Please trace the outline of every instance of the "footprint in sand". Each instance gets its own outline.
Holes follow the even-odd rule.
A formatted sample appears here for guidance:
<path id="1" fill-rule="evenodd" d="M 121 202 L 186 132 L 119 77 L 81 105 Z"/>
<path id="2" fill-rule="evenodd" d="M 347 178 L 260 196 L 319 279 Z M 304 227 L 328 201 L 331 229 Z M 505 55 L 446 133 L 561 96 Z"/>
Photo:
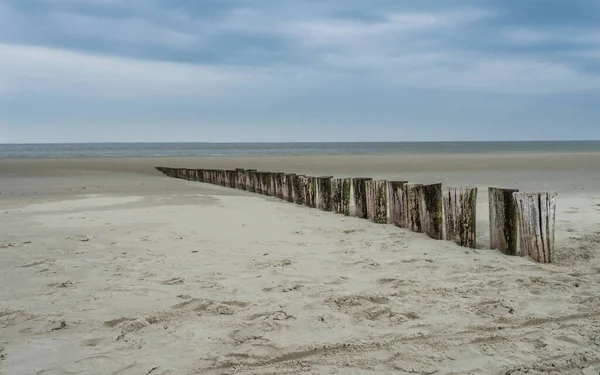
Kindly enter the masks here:
<path id="1" fill-rule="evenodd" d="M 303 287 L 302 285 L 298 284 L 291 283 L 287 283 L 285 284 L 281 284 L 274 287 L 263 288 L 262 290 L 265 292 L 275 292 L 286 293 L 294 291 L 298 291 L 302 289 Z"/>
<path id="2" fill-rule="evenodd" d="M 174 279 L 167 280 L 162 282 L 161 284 L 166 285 L 179 285 L 184 283 L 184 280 L 181 278 L 172 278 Z"/>

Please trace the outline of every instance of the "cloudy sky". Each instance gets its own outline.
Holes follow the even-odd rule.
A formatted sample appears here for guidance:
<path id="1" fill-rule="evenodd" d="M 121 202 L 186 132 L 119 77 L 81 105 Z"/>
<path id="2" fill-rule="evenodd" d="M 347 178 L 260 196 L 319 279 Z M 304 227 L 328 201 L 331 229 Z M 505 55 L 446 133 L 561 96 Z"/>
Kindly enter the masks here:
<path id="1" fill-rule="evenodd" d="M 600 139 L 600 0 L 55 0 L 0 0 L 0 142 L 177 141 L 362 141 Z"/>

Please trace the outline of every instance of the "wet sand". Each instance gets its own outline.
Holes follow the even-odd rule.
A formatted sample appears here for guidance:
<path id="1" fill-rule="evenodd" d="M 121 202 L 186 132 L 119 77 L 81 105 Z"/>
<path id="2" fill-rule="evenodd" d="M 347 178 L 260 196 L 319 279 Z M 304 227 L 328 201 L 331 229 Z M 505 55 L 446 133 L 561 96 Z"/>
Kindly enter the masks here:
<path id="1" fill-rule="evenodd" d="M 537 374 L 547 373 L 598 374 L 600 364 L 600 153 L 578 154 L 428 155 L 168 158 L 0 159 L 0 360 L 0 374 L 381 374 Z M 478 250 L 467 249 L 392 226 L 378 225 L 221 187 L 167 178 L 153 168 L 158 165 L 197 168 L 245 168 L 313 174 L 403 179 L 417 183 L 440 182 L 447 186 L 475 185 L 481 187 L 478 202 Z M 533 191 L 558 191 L 555 264 L 545 266 L 487 249 L 487 186 L 504 186 Z"/>

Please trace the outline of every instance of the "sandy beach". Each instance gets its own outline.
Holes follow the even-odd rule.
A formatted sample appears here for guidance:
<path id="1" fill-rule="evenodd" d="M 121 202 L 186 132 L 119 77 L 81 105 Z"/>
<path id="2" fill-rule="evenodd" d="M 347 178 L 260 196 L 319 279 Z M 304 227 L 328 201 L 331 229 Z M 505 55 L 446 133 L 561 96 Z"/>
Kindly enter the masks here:
<path id="1" fill-rule="evenodd" d="M 0 375 L 117 374 L 121 375 L 244 374 L 600 374 L 600 153 L 554 154 L 216 157 L 25 159 L 0 159 Z M 417 183 L 441 182 L 447 186 L 479 186 L 477 231 L 478 249 L 467 249 L 389 225 L 379 225 L 244 192 L 165 177 L 154 166 L 201 168 L 247 168 L 318 175 L 357 176 L 408 180 Z M 489 250 L 487 186 L 513 187 L 526 191 L 557 191 L 555 263 L 547 265 Z"/>

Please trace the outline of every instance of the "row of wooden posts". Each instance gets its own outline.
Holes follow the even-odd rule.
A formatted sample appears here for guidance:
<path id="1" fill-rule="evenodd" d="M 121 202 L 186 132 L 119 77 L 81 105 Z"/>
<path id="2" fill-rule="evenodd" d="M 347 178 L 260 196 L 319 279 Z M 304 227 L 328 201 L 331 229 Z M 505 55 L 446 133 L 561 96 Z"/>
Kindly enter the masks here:
<path id="1" fill-rule="evenodd" d="M 197 169 L 156 167 L 169 177 L 214 184 L 279 198 L 297 204 L 350 216 L 368 219 L 376 223 L 391 224 L 425 234 L 434 239 L 447 239 L 465 247 L 476 248 L 476 213 L 477 187 L 442 188 L 442 184 L 410 184 L 406 181 L 375 180 L 363 177 L 345 178 L 335 178 L 331 176 L 316 177 L 282 172 L 266 172 L 249 169 L 223 170 L 219 169 Z M 489 187 L 490 248 L 499 250 L 505 254 L 530 256 L 533 260 L 542 263 L 551 263 L 554 247 L 555 207 L 556 193 L 522 193 L 517 190 Z"/>

